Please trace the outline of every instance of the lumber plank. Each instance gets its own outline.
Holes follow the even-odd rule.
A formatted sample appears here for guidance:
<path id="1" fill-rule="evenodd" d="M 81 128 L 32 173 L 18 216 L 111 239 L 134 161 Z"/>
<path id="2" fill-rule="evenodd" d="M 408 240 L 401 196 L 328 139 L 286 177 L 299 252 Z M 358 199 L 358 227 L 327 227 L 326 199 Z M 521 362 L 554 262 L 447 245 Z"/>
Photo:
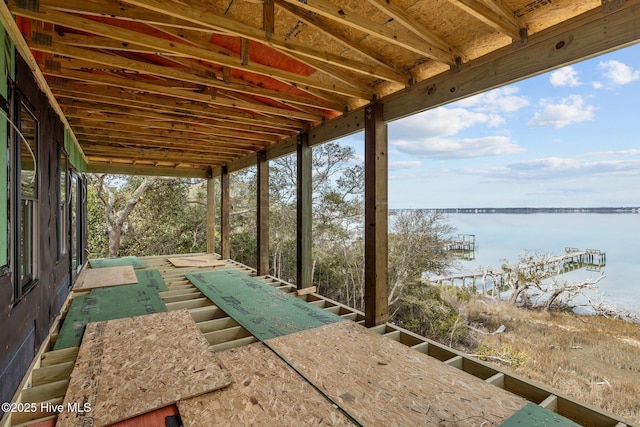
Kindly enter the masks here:
<path id="1" fill-rule="evenodd" d="M 192 397 L 227 386 L 232 382 L 231 376 L 211 350 L 207 342 L 186 310 L 155 314 L 88 324 L 63 404 L 91 405 L 91 412 L 63 411 L 57 420 L 60 427 L 82 425 L 106 426 L 174 403 L 181 399 Z"/>
<path id="2" fill-rule="evenodd" d="M 268 346 L 362 425 L 398 425 L 399 419 L 403 425 L 438 425 L 443 419 L 458 426 L 476 426 L 484 423 L 498 425 L 525 406 L 525 400 L 411 349 L 400 343 L 383 337 L 352 322 L 342 322 L 264 341 Z"/>

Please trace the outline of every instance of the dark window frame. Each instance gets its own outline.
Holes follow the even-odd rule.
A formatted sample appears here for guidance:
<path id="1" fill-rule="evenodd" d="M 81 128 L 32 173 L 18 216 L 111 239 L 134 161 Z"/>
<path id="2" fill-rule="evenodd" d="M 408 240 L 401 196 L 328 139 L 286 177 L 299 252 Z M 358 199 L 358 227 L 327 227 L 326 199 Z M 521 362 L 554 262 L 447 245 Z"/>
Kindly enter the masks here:
<path id="1" fill-rule="evenodd" d="M 13 289 L 12 304 L 16 304 L 38 284 L 38 271 L 39 267 L 38 240 L 39 221 L 38 206 L 40 187 L 40 174 L 38 170 L 40 143 L 40 123 L 33 107 L 16 90 L 13 94 L 12 122 L 20 131 L 13 128 L 10 134 L 9 142 L 10 170 L 9 174 L 10 214 L 10 255 L 9 264 L 12 275 Z M 25 143 L 30 148 L 28 155 L 33 157 L 33 175 L 32 180 L 33 190 L 32 194 L 23 194 L 23 180 L 22 157 Z M 28 114 L 33 124 L 32 135 L 34 148 L 29 144 L 29 140 L 23 135 L 23 114 Z"/>

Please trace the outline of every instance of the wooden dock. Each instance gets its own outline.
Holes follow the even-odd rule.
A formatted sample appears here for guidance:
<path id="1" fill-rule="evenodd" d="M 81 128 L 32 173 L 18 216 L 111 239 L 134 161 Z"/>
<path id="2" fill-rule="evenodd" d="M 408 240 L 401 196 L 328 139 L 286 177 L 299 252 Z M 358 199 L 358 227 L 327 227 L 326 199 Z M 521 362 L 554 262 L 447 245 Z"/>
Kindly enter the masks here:
<path id="1" fill-rule="evenodd" d="M 581 250 L 577 248 L 570 247 L 566 247 L 564 254 L 551 257 L 543 264 L 535 263 L 520 265 L 518 269 L 521 272 L 529 270 L 532 274 L 541 274 L 545 277 L 551 277 L 583 268 L 592 271 L 598 271 L 606 265 L 606 253 L 600 250 L 594 249 L 589 249 Z M 498 270 L 492 271 L 484 270 L 480 271 L 443 276 L 435 276 L 428 279 L 431 284 L 442 285 L 471 286 L 475 288 L 478 284 L 483 284 L 493 286 L 494 284 L 499 288 L 509 282 L 509 275 L 514 273 Z"/>
<path id="2" fill-rule="evenodd" d="M 475 252 L 477 247 L 476 242 L 476 236 L 473 234 L 458 234 L 457 239 L 446 242 L 444 246 L 444 249 L 455 254 L 455 256 L 461 259 L 469 261 L 475 260 Z"/>

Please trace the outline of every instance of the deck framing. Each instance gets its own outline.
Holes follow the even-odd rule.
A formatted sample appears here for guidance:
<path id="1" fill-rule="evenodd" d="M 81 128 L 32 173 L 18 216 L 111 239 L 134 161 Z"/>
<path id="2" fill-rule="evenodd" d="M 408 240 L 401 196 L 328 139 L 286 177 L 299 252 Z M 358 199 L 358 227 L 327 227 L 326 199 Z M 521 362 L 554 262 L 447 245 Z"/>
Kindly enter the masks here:
<path id="1" fill-rule="evenodd" d="M 612 414 L 578 401 L 520 376 L 502 371 L 482 361 L 387 322 L 369 329 L 387 338 L 398 342 L 496 386 L 528 400 L 533 403 L 587 426 L 610 426 L 623 427 L 632 424 Z M 169 290 L 159 293 L 170 311 L 186 308 L 209 343 L 216 352 L 258 342 L 256 338 L 206 298 L 184 277 L 185 273 L 196 272 L 203 269 L 196 267 L 177 268 L 167 261 L 168 256 L 140 257 L 150 268 L 160 270 Z M 12 402 L 35 403 L 39 406 L 61 405 L 79 349 L 75 347 L 58 350 L 52 350 L 56 340 L 61 320 L 65 317 L 73 297 L 83 293 L 72 293 L 63 308 L 62 313 L 56 320 L 38 355 L 33 362 Z M 298 297 L 309 303 L 364 326 L 364 313 L 312 292 Z M 217 268 L 237 269 L 283 291 L 296 295 L 296 286 L 268 275 L 256 276 L 256 270 L 232 260 L 226 260 L 226 266 Z M 0 427 L 26 426 L 31 423 L 54 418 L 56 414 L 44 411 L 33 413 L 7 414 L 0 423 Z"/>

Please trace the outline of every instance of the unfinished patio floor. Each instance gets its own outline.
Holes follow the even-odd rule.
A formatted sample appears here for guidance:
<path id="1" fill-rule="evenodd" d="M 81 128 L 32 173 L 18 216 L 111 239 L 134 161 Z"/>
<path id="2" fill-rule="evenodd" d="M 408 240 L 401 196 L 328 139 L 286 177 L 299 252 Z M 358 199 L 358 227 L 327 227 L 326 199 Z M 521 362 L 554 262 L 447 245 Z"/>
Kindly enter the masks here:
<path id="1" fill-rule="evenodd" d="M 194 266 L 176 267 L 166 256 L 136 258 L 147 266 L 138 265 L 136 271 L 150 273 L 157 269 L 168 289 L 157 292 L 169 314 L 183 312 L 194 321 L 206 342 L 233 379 L 232 384 L 193 398 L 176 399 L 176 405 L 162 405 L 144 416 L 113 424 L 121 426 L 164 425 L 165 417 L 180 414 L 184 426 L 237 425 L 439 425 L 473 426 L 500 425 L 515 416 L 545 408 L 547 414 L 556 413 L 587 426 L 625 426 L 612 416 L 562 396 L 517 376 L 501 372 L 485 363 L 390 324 L 366 329 L 362 313 L 314 293 L 297 296 L 295 286 L 269 276 L 256 276 L 253 269 L 231 260 L 212 266 Z M 81 364 L 78 345 L 55 349 L 63 325 L 74 299 L 87 297 L 90 291 L 83 289 L 72 292 L 40 353 L 34 362 L 14 401 L 31 405 L 38 410 L 27 412 L 16 412 L 3 420 L 3 427 L 20 426 L 79 425 L 59 417 L 56 409 L 67 404 L 72 372 Z M 283 327 L 267 317 L 278 308 L 267 307 L 258 317 L 254 312 L 231 316 L 215 304 L 193 282 L 197 277 L 206 278 L 210 271 L 225 272 L 236 279 L 251 278 L 250 287 L 266 285 L 267 293 L 278 290 L 296 298 L 295 306 L 310 313 L 323 324 L 283 332 Z M 221 297 L 234 303 L 227 310 L 232 314 L 235 298 Z M 255 329 L 246 319 L 261 327 L 268 324 L 266 329 Z M 92 418 L 93 425 L 103 425 L 100 420 Z M 160 330 L 157 340 L 167 339 Z M 138 350 L 136 357 L 142 358 L 144 350 Z M 158 364 L 163 364 L 163 356 L 158 356 Z M 202 261 L 195 257 L 193 265 Z"/>

